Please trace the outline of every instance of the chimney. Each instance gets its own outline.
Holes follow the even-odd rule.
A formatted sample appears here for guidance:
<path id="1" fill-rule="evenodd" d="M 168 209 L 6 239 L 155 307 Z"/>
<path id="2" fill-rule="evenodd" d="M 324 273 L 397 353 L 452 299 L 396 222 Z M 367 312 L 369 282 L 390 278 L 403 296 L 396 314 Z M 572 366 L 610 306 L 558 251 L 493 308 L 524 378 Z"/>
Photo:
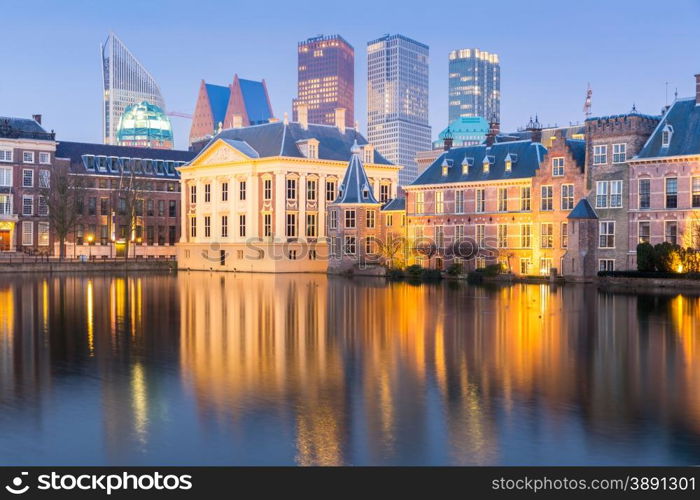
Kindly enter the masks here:
<path id="1" fill-rule="evenodd" d="M 700 74 L 696 74 L 695 76 L 696 82 L 696 105 L 700 105 Z"/>
<path id="2" fill-rule="evenodd" d="M 453 137 L 450 130 L 449 125 L 444 136 L 443 142 L 443 146 L 445 151 L 449 151 L 452 148 L 453 144 Z"/>
<path id="3" fill-rule="evenodd" d="M 37 123 L 41 125 L 42 119 L 42 115 L 40 114 L 33 114 L 32 117 Z"/>
<path id="4" fill-rule="evenodd" d="M 335 127 L 339 130 L 341 134 L 345 134 L 346 110 L 345 108 L 335 108 Z"/>
<path id="5" fill-rule="evenodd" d="M 242 128 L 243 124 L 243 119 L 242 115 L 238 114 L 234 114 L 232 117 L 232 128 Z"/>
<path id="6" fill-rule="evenodd" d="M 308 108 L 307 104 L 303 103 L 298 103 L 297 109 L 298 121 L 303 129 L 306 130 L 308 129 Z"/>
<path id="7" fill-rule="evenodd" d="M 488 147 L 492 146 L 495 142 L 496 138 L 500 131 L 500 125 L 498 121 L 494 117 L 489 123 L 489 130 L 486 136 L 486 146 Z"/>

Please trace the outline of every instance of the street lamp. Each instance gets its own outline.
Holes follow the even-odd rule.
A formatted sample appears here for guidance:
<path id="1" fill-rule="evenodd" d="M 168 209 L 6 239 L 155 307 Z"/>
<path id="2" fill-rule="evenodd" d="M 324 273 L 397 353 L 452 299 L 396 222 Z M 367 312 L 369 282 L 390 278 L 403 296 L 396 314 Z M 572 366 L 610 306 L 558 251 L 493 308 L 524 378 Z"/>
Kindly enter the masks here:
<path id="1" fill-rule="evenodd" d="M 89 260 L 91 260 L 91 248 L 94 240 L 94 236 L 91 234 L 90 233 L 87 237 L 88 244 L 89 248 Z"/>

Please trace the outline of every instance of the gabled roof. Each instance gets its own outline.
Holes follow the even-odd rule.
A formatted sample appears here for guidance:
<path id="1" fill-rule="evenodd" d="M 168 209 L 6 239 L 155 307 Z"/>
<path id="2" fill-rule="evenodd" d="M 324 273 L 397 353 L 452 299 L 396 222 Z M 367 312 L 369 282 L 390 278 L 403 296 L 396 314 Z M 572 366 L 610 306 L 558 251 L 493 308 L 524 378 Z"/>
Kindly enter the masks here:
<path id="1" fill-rule="evenodd" d="M 206 89 L 210 104 L 211 110 L 214 120 L 214 126 L 217 127 L 219 123 L 224 123 L 230 95 L 230 87 L 211 84 L 205 84 Z"/>
<path id="2" fill-rule="evenodd" d="M 305 129 L 298 123 L 274 122 L 247 127 L 227 129 L 222 131 L 213 138 L 200 154 L 207 150 L 218 138 L 232 141 L 245 142 L 260 158 L 280 156 L 306 158 L 296 143 L 314 138 L 319 141 L 318 150 L 318 158 L 322 160 L 341 161 L 349 161 L 351 157 L 351 149 L 355 139 L 360 146 L 368 144 L 364 137 L 351 128 L 346 128 L 343 133 L 336 127 L 325 125 L 311 124 Z M 392 165 L 388 160 L 374 150 L 374 164 Z M 248 151 L 240 150 L 245 154 L 252 156 Z M 229 142 L 234 148 L 236 143 Z"/>
<path id="3" fill-rule="evenodd" d="M 248 119 L 251 124 L 256 124 L 268 122 L 272 116 L 272 111 L 270 108 L 267 93 L 263 82 L 243 79 L 238 79 Z"/>
<path id="4" fill-rule="evenodd" d="M 404 196 L 399 198 L 395 198 L 384 204 L 381 209 L 383 211 L 400 211 L 405 210 L 406 206 L 406 200 Z"/>
<path id="5" fill-rule="evenodd" d="M 42 128 L 40 124 L 33 119 L 18 118 L 12 117 L 4 117 L 0 116 L 0 137 L 5 138 L 22 138 L 29 139 L 54 140 L 54 134 L 47 132 Z"/>
<path id="6" fill-rule="evenodd" d="M 515 178 L 525 178 L 534 176 L 546 153 L 545 147 L 538 143 L 534 143 L 528 140 L 497 143 L 489 147 L 483 144 L 474 146 L 453 148 L 439 156 L 411 185 L 420 185 L 497 180 Z M 517 161 L 513 162 L 510 172 L 505 170 L 505 159 L 508 154 L 517 155 Z M 446 160 L 449 165 L 447 175 L 442 176 L 442 165 Z M 462 165 L 466 157 L 469 164 L 468 173 L 464 175 Z M 489 160 L 488 172 L 484 172 L 483 163 L 487 156 Z"/>
<path id="7" fill-rule="evenodd" d="M 575 161 L 577 166 L 583 168 L 585 165 L 585 140 L 579 139 L 567 139 L 566 144 L 571 153 L 571 154 Z"/>
<path id="8" fill-rule="evenodd" d="M 351 149 L 351 157 L 344 178 L 339 187 L 339 197 L 333 202 L 336 204 L 380 204 L 374 196 L 372 188 L 360 159 L 360 154 L 362 151 L 356 140 Z"/>
<path id="9" fill-rule="evenodd" d="M 566 218 L 570 219 L 599 219 L 588 201 L 584 198 L 583 200 L 582 198 Z"/>
<path id="10" fill-rule="evenodd" d="M 696 105 L 695 98 L 679 99 L 670 107 L 657 126 L 636 158 L 652 158 L 700 154 L 700 106 Z M 662 147 L 662 133 L 667 124 L 673 129 L 668 147 Z"/>

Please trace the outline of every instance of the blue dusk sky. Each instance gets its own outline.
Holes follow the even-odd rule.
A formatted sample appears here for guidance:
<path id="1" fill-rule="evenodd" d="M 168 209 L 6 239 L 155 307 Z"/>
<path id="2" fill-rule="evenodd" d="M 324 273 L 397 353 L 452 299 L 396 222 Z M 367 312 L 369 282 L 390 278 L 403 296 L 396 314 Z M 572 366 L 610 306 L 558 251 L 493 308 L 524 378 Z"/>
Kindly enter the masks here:
<path id="1" fill-rule="evenodd" d="M 28 117 L 41 112 L 46 128 L 56 130 L 59 139 L 101 142 L 101 78 L 99 46 L 112 29 L 158 81 L 169 111 L 192 112 L 201 78 L 216 84 L 229 84 L 236 72 L 241 78 L 266 79 L 275 115 L 280 118 L 291 109 L 291 101 L 296 92 L 296 42 L 318 34 L 340 34 L 355 47 L 356 116 L 362 131 L 366 130 L 366 43 L 386 33 L 400 33 L 430 46 L 430 117 L 434 137 L 447 123 L 448 52 L 453 49 L 474 47 L 499 54 L 501 62 L 502 129 L 509 130 L 525 125 L 531 115 L 538 114 L 542 123 L 563 125 L 585 119 L 582 110 L 588 81 L 593 88 L 593 115 L 624 113 L 635 103 L 639 111 L 656 115 L 665 103 L 667 82 L 669 102 L 676 88 L 680 97 L 694 95 L 694 74 L 700 71 L 700 0 L 548 2 L 526 1 L 475 2 L 377 1 L 210 1 L 49 1 L 3 2 L 0 56 L 4 66 L 0 84 L 0 115 Z M 177 148 L 186 148 L 190 121 L 172 117 Z"/>

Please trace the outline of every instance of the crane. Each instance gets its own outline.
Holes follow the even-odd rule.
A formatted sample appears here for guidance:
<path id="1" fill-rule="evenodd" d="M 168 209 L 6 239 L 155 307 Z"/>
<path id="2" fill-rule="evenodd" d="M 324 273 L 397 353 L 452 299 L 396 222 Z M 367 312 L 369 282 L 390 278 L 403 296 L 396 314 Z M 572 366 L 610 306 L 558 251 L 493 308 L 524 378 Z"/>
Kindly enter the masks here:
<path id="1" fill-rule="evenodd" d="M 167 112 L 166 115 L 174 117 L 176 117 L 188 119 L 192 119 L 192 115 L 182 112 L 174 111 L 170 111 L 172 112 Z"/>

